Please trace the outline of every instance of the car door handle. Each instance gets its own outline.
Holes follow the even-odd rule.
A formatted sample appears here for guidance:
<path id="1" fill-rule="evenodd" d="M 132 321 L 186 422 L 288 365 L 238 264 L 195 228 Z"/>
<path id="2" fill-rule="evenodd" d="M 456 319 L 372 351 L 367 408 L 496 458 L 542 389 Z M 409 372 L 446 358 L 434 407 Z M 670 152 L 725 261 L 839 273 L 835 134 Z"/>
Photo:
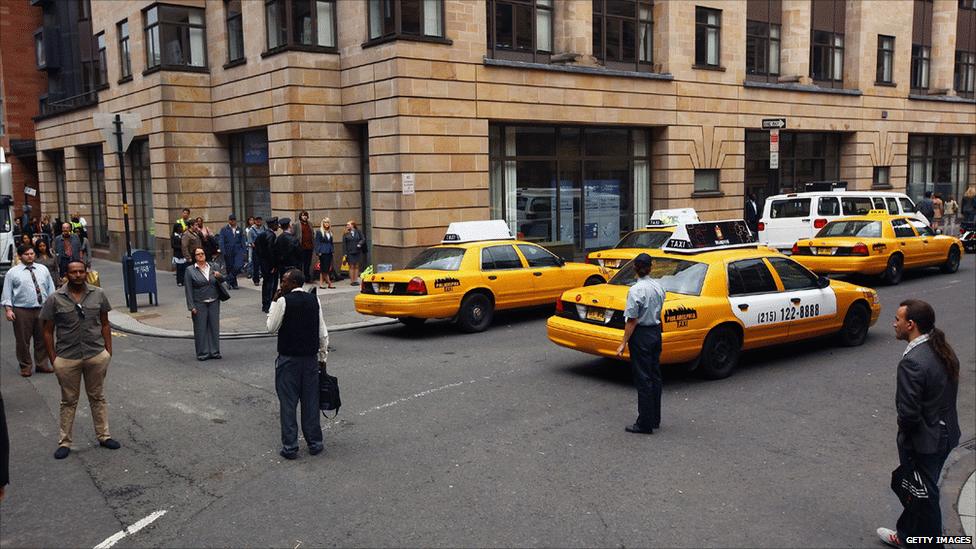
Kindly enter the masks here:
<path id="1" fill-rule="evenodd" d="M 541 272 L 533 272 L 533 275 L 537 277 L 539 277 L 543 275 L 543 273 Z"/>
<path id="2" fill-rule="evenodd" d="M 921 241 L 925 244 L 926 244 L 930 241 L 926 240 Z"/>
<path id="3" fill-rule="evenodd" d="M 744 311 L 748 310 L 749 306 L 748 304 L 739 304 L 738 307 L 740 310 Z"/>
<path id="4" fill-rule="evenodd" d="M 899 243 L 902 245 L 900 246 L 906 246 L 906 243 L 904 242 Z"/>
<path id="5" fill-rule="evenodd" d="M 488 278 L 490 280 L 496 280 L 497 278 L 497 276 L 495 275 L 489 275 Z"/>
<path id="6" fill-rule="evenodd" d="M 794 304 L 799 304 L 801 303 L 801 299 L 799 298 L 791 298 L 792 299 L 790 301 Z"/>
<path id="7" fill-rule="evenodd" d="M 801 219 L 801 222 L 810 222 L 810 218 L 805 218 L 807 219 Z"/>

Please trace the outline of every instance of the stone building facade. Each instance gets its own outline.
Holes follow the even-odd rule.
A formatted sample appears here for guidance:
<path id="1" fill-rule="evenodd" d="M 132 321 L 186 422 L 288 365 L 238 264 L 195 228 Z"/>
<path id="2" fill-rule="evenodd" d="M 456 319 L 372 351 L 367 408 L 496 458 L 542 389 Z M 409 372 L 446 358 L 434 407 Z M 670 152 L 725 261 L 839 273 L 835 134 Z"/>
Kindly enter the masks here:
<path id="1" fill-rule="evenodd" d="M 740 217 L 747 188 L 761 197 L 813 181 L 845 180 L 851 189 L 891 188 L 917 195 L 928 189 L 954 194 L 976 182 L 975 111 L 966 54 L 976 13 L 970 0 L 622 0 L 168 0 L 91 0 L 90 19 L 96 85 L 86 102 L 53 102 L 37 121 L 38 166 L 44 211 L 75 210 L 106 228 L 97 243 L 115 258 L 123 247 L 119 162 L 104 146 L 91 118 L 94 112 L 137 112 L 144 121 L 124 160 L 136 246 L 156 250 L 159 264 L 168 262 L 170 226 L 184 206 L 219 228 L 229 214 L 291 216 L 308 209 L 314 222 L 329 216 L 338 228 L 350 219 L 366 226 L 373 261 L 401 266 L 422 247 L 438 242 L 451 221 L 503 218 L 520 234 L 570 257 L 613 244 L 624 231 L 645 223 L 653 209 L 692 206 L 705 218 Z M 762 118 L 786 118 L 778 168 L 770 171 L 768 133 L 760 130 Z"/>

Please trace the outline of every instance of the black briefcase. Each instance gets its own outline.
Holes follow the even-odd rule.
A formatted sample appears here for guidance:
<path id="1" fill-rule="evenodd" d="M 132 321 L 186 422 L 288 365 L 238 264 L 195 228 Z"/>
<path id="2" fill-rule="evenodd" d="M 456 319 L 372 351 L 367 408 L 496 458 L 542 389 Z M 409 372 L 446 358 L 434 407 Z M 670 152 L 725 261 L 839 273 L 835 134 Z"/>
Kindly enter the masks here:
<path id="1" fill-rule="evenodd" d="M 341 404 L 341 400 L 338 382 L 336 377 L 328 374 L 325 363 L 320 363 L 319 380 L 320 401 L 319 407 L 325 417 L 329 417 L 324 412 L 333 411 L 336 413 L 333 417 L 337 417 Z"/>

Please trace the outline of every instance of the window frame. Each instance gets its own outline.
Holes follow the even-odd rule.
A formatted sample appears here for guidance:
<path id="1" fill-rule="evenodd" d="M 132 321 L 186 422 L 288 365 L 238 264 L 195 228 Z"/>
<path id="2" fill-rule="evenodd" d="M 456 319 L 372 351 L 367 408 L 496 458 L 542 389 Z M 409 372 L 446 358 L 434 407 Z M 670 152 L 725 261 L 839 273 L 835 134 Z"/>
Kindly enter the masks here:
<path id="1" fill-rule="evenodd" d="M 875 166 L 873 169 L 872 188 L 887 189 L 893 188 L 890 178 L 890 166 Z M 882 174 L 884 175 L 883 180 L 882 179 Z"/>
<path id="2" fill-rule="evenodd" d="M 896 239 L 905 238 L 915 238 L 918 236 L 913 226 L 904 218 L 891 219 L 890 224 Z M 899 227 L 903 227 L 901 226 L 907 227 L 911 234 L 899 234 Z"/>
<path id="3" fill-rule="evenodd" d="M 694 36 L 695 44 L 694 63 L 693 68 L 711 70 L 724 70 L 721 64 L 722 42 L 722 11 L 724 10 L 700 6 L 695 6 L 695 31 Z M 716 63 L 712 64 L 708 62 L 708 35 L 710 30 L 715 30 L 716 34 Z M 700 62 L 698 47 L 699 37 L 699 32 L 704 32 L 705 50 Z M 718 22 L 714 25 L 707 22 L 708 16 L 712 13 L 716 14 Z M 699 11 L 705 15 L 705 23 L 699 22 Z"/>
<path id="4" fill-rule="evenodd" d="M 818 283 L 819 277 L 797 261 L 784 257 L 768 257 L 765 258 L 772 270 L 779 279 L 784 291 L 799 291 L 815 289 L 819 288 Z M 806 275 L 808 284 L 800 287 L 791 287 L 787 285 L 787 278 L 776 265 L 781 265 L 788 269 L 793 269 L 798 273 Z"/>
<path id="5" fill-rule="evenodd" d="M 757 20 L 747 20 L 746 25 L 746 80 L 778 82 L 781 71 L 782 37 L 782 24 Z M 749 45 L 752 40 L 762 45 L 763 61 L 766 70 L 760 71 L 753 66 L 753 72 L 750 72 L 750 63 L 759 59 L 751 59 L 748 53 Z M 750 33 L 750 25 L 762 25 L 766 32 L 762 35 Z M 776 43 L 776 72 L 772 72 L 770 68 L 773 57 L 772 48 L 772 43 Z M 772 31 L 775 27 L 778 36 L 772 37 Z"/>
<path id="6" fill-rule="evenodd" d="M 95 90 L 100 90 L 109 88 L 107 67 L 107 46 L 105 32 L 103 31 L 93 35 L 93 43 L 95 51 L 95 59 L 92 67 L 95 86 Z"/>
<path id="7" fill-rule="evenodd" d="M 555 52 L 551 51 L 540 50 L 538 42 L 539 0 L 488 0 L 486 4 L 488 21 L 488 30 L 487 35 L 489 55 L 493 58 L 540 63 L 549 63 Z M 497 30 L 496 20 L 497 8 L 502 5 L 512 6 L 512 36 L 513 48 L 499 48 L 496 34 Z M 518 41 L 518 36 L 516 32 L 516 15 L 518 6 L 531 7 L 531 27 L 530 31 L 531 39 L 531 50 L 519 50 L 516 45 Z M 555 34 L 554 29 L 554 0 L 541 0 L 550 4 L 542 6 L 542 10 L 549 12 L 550 21 L 549 28 L 549 39 L 550 49 L 554 49 Z"/>
<path id="8" fill-rule="evenodd" d="M 876 85 L 895 86 L 893 79 L 894 73 L 894 64 L 895 46 L 896 40 L 894 36 L 884 35 L 878 34 L 878 39 L 876 65 Z M 885 61 L 887 61 L 887 77 L 885 77 Z M 885 42 L 889 42 L 886 46 Z"/>
<path id="9" fill-rule="evenodd" d="M 913 92 L 923 93 L 928 91 L 930 85 L 931 57 L 931 47 L 926 45 L 912 43 L 912 47 L 910 76 L 911 80 L 910 87 Z"/>
<path id="10" fill-rule="evenodd" d="M 286 51 L 302 51 L 320 53 L 338 53 L 337 14 L 337 0 L 264 0 L 264 9 L 265 51 L 261 53 L 262 58 Z M 293 10 L 295 2 L 308 2 L 312 23 L 311 33 L 316 43 L 312 44 L 297 43 L 294 38 Z M 332 38 L 335 43 L 330 46 L 318 45 L 318 3 L 324 3 L 332 5 Z M 284 38 L 282 42 L 273 46 L 271 45 L 268 23 L 268 16 L 270 6 L 276 6 L 279 18 L 279 26 L 275 30 L 284 34 Z"/>
<path id="11" fill-rule="evenodd" d="M 953 77 L 953 88 L 958 96 L 965 97 L 971 99 L 976 98 L 976 52 L 971 52 L 964 50 L 956 50 Z M 960 80 L 963 80 L 962 88 L 960 88 Z"/>
<path id="12" fill-rule="evenodd" d="M 654 72 L 654 56 L 653 39 L 654 35 L 653 0 L 627 0 L 633 7 L 633 15 L 627 16 L 607 13 L 607 0 L 592 0 L 594 7 L 592 23 L 594 28 L 593 37 L 593 47 L 594 57 L 600 61 L 607 68 L 640 72 Z M 617 59 L 608 59 L 608 28 L 611 21 L 618 25 L 620 39 Z M 623 57 L 624 36 L 623 27 L 628 21 L 634 24 L 633 48 L 634 54 L 633 60 L 629 60 Z M 648 39 L 647 52 L 641 45 L 641 35 L 645 32 Z M 648 18 L 643 18 L 641 10 L 646 10 Z M 601 13 L 596 12 L 596 5 L 601 5 Z M 646 54 L 649 59 L 641 60 L 641 54 Z M 599 43 L 596 30 L 598 26 L 600 30 Z"/>
<path id="13" fill-rule="evenodd" d="M 721 193 L 721 169 L 696 169 L 694 170 L 693 189 L 692 197 L 699 196 L 709 196 Z M 714 175 L 715 179 L 714 188 L 699 188 L 699 175 L 706 176 L 710 176 Z"/>
<path id="14" fill-rule="evenodd" d="M 117 43 L 119 51 L 119 66 L 120 74 L 119 83 L 127 82 L 132 80 L 132 71 L 130 41 L 130 32 L 127 18 L 116 23 L 117 37 Z M 125 27 L 125 33 L 123 37 L 123 24 Z"/>
<path id="15" fill-rule="evenodd" d="M 34 57 L 35 65 L 38 70 L 43 70 L 47 68 L 48 64 L 46 44 L 44 37 L 44 30 L 43 27 L 38 29 L 33 33 L 34 45 Z M 43 60 L 39 59 L 39 54 L 43 55 Z"/>
<path id="16" fill-rule="evenodd" d="M 843 87 L 844 61 L 844 54 L 846 47 L 844 33 L 822 30 L 811 30 L 810 55 L 809 76 L 816 84 L 822 87 Z M 814 60 L 817 56 L 817 48 L 824 49 L 828 52 L 826 70 L 828 78 L 822 80 L 814 71 Z M 822 33 L 828 36 L 829 40 L 825 43 L 816 41 L 817 33 Z M 838 50 L 840 59 L 839 78 L 834 77 L 838 72 L 835 60 L 838 56 Z M 839 37 L 840 45 L 836 45 Z"/>
<path id="17" fill-rule="evenodd" d="M 209 73 L 209 54 L 207 45 L 206 18 L 206 8 L 198 8 L 190 6 L 178 5 L 156 2 L 142 9 L 143 27 L 143 33 L 146 67 L 143 75 L 159 71 L 176 71 Z M 202 49 L 203 66 L 184 64 L 168 63 L 161 39 L 162 30 L 166 24 L 180 28 L 193 29 L 203 29 Z M 162 16 L 166 9 L 185 10 L 191 10 L 200 12 L 202 24 L 189 23 L 180 23 L 172 21 L 165 21 Z M 149 36 L 153 29 L 158 29 L 156 35 L 159 60 L 158 64 L 152 65 L 150 56 L 152 52 L 149 46 Z M 156 18 L 155 22 L 149 24 L 149 14 L 152 10 L 156 10 L 155 14 Z M 192 39 L 188 39 L 188 46 L 192 46 Z M 192 59 L 192 48 L 188 53 Z"/>
<path id="18" fill-rule="evenodd" d="M 729 297 L 736 297 L 756 295 L 764 295 L 778 293 L 782 293 L 776 283 L 776 279 L 773 275 L 773 269 L 761 258 L 746 258 L 727 263 L 726 272 L 727 292 Z M 744 284 L 746 278 L 741 273 L 739 265 L 746 263 L 752 264 L 757 263 L 765 269 L 770 282 L 772 283 L 772 289 L 766 289 L 761 291 L 741 292 L 733 293 L 733 284 L 732 279 L 733 269 Z"/>
<path id="19" fill-rule="evenodd" d="M 440 35 L 424 34 L 423 29 L 427 7 L 427 2 L 423 0 L 416 1 L 419 8 L 418 18 L 421 26 L 421 33 L 403 32 L 402 2 L 398 0 L 362 0 L 366 7 L 366 40 L 361 46 L 366 48 L 393 41 L 402 40 L 428 42 L 450 45 L 454 42 L 447 38 L 446 25 L 446 10 L 444 0 L 437 0 Z M 374 4 L 381 6 L 392 5 L 393 13 L 393 30 L 373 36 L 371 17 Z"/>
<path id="20" fill-rule="evenodd" d="M 500 245 L 496 245 L 486 246 L 481 249 L 480 260 L 481 258 L 480 269 L 482 271 L 500 271 L 504 270 L 508 271 L 526 268 L 522 258 L 512 244 L 504 244 Z M 512 266 L 499 268 L 497 265 L 497 260 L 491 250 L 499 248 L 508 248 L 514 257 L 519 263 L 519 267 Z M 491 268 L 485 268 L 485 257 L 486 253 L 491 258 Z"/>
<path id="21" fill-rule="evenodd" d="M 243 14 L 243 0 L 223 0 L 227 60 L 223 67 L 228 68 L 246 63 L 246 59 L 244 43 Z M 232 57 L 232 44 L 231 40 L 232 32 L 232 24 L 236 22 L 239 33 L 234 32 L 238 37 L 240 48 L 240 53 L 239 57 Z M 238 9 L 237 13 L 231 16 L 231 5 L 236 2 Z"/>

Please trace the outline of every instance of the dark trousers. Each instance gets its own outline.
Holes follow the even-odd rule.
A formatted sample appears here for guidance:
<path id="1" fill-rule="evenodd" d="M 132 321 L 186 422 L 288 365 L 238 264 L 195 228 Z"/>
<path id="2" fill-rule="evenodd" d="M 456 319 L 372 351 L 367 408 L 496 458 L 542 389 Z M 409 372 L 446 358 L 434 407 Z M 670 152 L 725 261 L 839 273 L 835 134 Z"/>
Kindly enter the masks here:
<path id="1" fill-rule="evenodd" d="M 251 255 L 251 275 L 253 283 L 256 284 L 259 282 L 262 276 L 263 270 L 261 266 L 261 262 L 257 254 L 252 252 Z"/>
<path id="2" fill-rule="evenodd" d="M 279 401 L 282 449 L 287 453 L 298 452 L 298 426 L 296 418 L 296 407 L 300 402 L 302 432 L 309 449 L 320 449 L 323 445 L 323 436 L 319 416 L 319 367 L 316 356 L 291 356 L 279 355 L 276 362 L 275 378 L 276 390 Z"/>
<path id="3" fill-rule="evenodd" d="M 237 252 L 227 253 L 224 254 L 224 258 L 228 277 L 227 281 L 230 286 L 235 288 L 238 286 L 237 277 L 240 273 L 243 261 L 242 253 L 238 250 Z"/>
<path id="4" fill-rule="evenodd" d="M 192 315 L 192 322 L 196 356 L 204 359 L 220 354 L 219 343 L 219 326 L 220 300 L 215 300 L 211 302 L 195 302 L 194 306 L 197 310 L 196 315 Z"/>
<path id="5" fill-rule="evenodd" d="M 187 262 L 184 261 L 183 263 L 176 263 L 176 278 L 178 285 L 183 285 L 185 277 L 185 274 L 187 266 Z"/>
<path id="6" fill-rule="evenodd" d="M 31 371 L 35 365 L 42 370 L 50 366 L 43 336 L 43 321 L 40 317 L 41 307 L 27 308 L 13 307 L 15 318 L 12 324 L 15 341 L 16 356 L 22 371 Z M 34 352 L 33 361 L 31 355 L 31 346 Z"/>
<path id="7" fill-rule="evenodd" d="M 262 290 L 262 311 L 268 312 L 270 304 L 278 286 L 278 278 L 272 271 L 272 266 L 265 262 L 261 262 Z"/>
<path id="8" fill-rule="evenodd" d="M 896 529 L 901 540 L 914 536 L 937 536 L 942 535 L 942 517 L 940 505 L 940 494 L 938 483 L 942 468 L 949 453 L 947 432 L 944 428 L 937 453 L 929 454 L 917 453 L 909 449 L 898 448 L 900 463 L 904 465 L 911 465 L 924 477 L 929 493 L 929 499 L 915 501 L 912 506 L 904 509 L 897 522 Z"/>
<path id="9" fill-rule="evenodd" d="M 634 381 L 638 395 L 638 418 L 636 422 L 638 426 L 644 429 L 659 429 L 661 418 L 662 377 L 660 367 L 660 358 L 662 347 L 662 331 L 660 326 L 643 326 L 637 325 L 628 343 L 629 347 Z"/>
<path id="10" fill-rule="evenodd" d="M 311 280 L 312 270 L 311 262 L 313 255 L 313 249 L 302 249 L 301 252 L 302 264 L 301 269 L 307 281 Z"/>

